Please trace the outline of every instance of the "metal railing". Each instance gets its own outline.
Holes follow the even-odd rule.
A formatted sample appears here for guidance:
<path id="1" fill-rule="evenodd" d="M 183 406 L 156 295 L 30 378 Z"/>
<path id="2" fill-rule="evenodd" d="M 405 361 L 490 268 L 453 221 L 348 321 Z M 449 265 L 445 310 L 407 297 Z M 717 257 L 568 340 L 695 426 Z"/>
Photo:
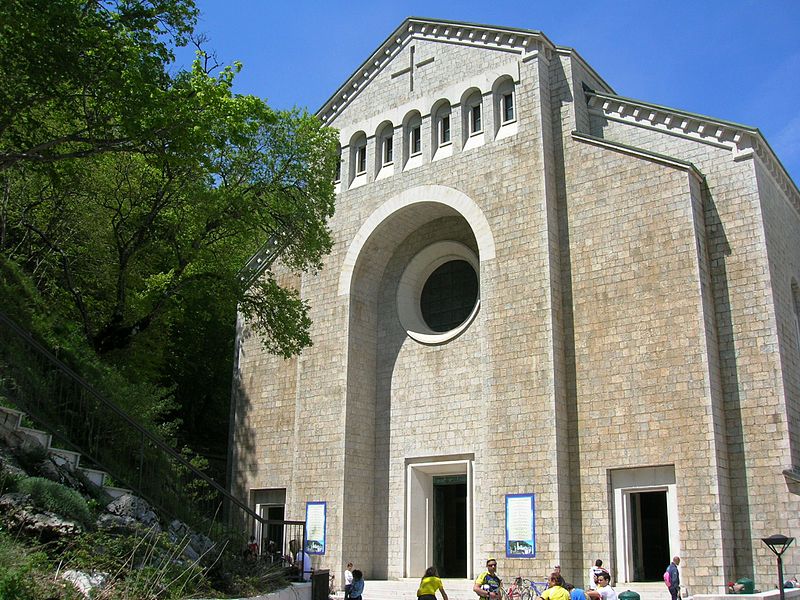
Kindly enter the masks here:
<path id="1" fill-rule="evenodd" d="M 50 433 L 58 446 L 81 453 L 81 464 L 102 470 L 113 478 L 113 485 L 128 488 L 151 504 L 163 517 L 180 520 L 195 532 L 205 534 L 217 543 L 237 544 L 232 548 L 246 548 L 249 537 L 265 530 L 267 521 L 197 468 L 154 432 L 144 427 L 116 404 L 107 399 L 82 377 L 5 314 L 0 311 L 0 394 L 29 416 L 35 424 Z M 305 546 L 305 522 L 284 522 L 285 544 L 291 539 L 300 539 Z M 301 526 L 301 531 L 285 529 Z"/>
<path id="2" fill-rule="evenodd" d="M 247 288 L 265 271 L 269 269 L 278 256 L 285 248 L 287 244 L 286 240 L 282 241 L 278 235 L 273 234 L 248 260 L 238 273 L 238 278 L 243 287 Z"/>

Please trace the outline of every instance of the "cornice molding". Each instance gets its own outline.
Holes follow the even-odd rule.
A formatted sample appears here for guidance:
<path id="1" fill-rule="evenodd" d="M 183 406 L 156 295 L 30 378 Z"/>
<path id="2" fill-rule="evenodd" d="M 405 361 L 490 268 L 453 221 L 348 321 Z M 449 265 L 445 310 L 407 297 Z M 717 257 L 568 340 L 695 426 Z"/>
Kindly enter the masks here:
<path id="1" fill-rule="evenodd" d="M 662 154 L 593 136 L 575 131 L 571 131 L 572 138 L 578 141 L 636 157 L 645 160 L 661 164 L 684 171 L 693 176 L 701 183 L 705 180 L 704 176 L 693 163 L 668 156 Z"/>
<path id="2" fill-rule="evenodd" d="M 735 162 L 756 157 L 773 178 L 795 209 L 800 213 L 800 192 L 759 130 L 752 127 L 610 94 L 587 90 L 586 97 L 590 113 L 612 120 L 659 131 L 729 150 Z"/>
<path id="3" fill-rule="evenodd" d="M 444 42 L 483 48 L 490 48 L 513 53 L 523 57 L 529 54 L 541 52 L 548 57 L 556 51 L 556 47 L 545 35 L 538 31 L 508 28 L 450 21 L 409 17 L 384 42 L 348 79 L 315 114 L 327 125 L 357 96 L 361 89 L 399 53 L 409 40 L 414 39 Z"/>

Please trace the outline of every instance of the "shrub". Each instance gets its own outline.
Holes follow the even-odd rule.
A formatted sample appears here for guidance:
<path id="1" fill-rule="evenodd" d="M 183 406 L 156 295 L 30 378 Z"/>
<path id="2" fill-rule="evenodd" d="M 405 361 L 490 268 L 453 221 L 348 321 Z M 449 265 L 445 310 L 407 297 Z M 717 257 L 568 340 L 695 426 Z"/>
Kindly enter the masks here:
<path id="1" fill-rule="evenodd" d="M 58 483 L 40 477 L 32 477 L 18 481 L 18 490 L 29 495 L 38 506 L 60 515 L 74 519 L 86 526 L 90 525 L 92 521 L 91 513 L 85 499 L 76 491 Z"/>

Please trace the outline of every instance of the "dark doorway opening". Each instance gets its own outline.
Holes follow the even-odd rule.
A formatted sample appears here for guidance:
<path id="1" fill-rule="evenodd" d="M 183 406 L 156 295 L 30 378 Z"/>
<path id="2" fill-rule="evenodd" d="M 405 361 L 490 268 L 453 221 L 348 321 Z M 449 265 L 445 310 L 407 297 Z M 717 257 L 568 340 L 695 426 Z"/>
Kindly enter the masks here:
<path id="1" fill-rule="evenodd" d="M 261 549 L 262 553 L 266 552 L 270 542 L 274 542 L 273 546 L 278 552 L 282 552 L 284 543 L 284 528 L 282 524 L 266 524 L 264 533 L 261 540 L 262 544 Z M 268 505 L 261 507 L 261 517 L 266 520 L 273 521 L 284 521 L 285 507 L 282 505 Z"/>
<path id="2" fill-rule="evenodd" d="M 632 493 L 630 497 L 632 526 L 632 549 L 634 581 L 660 581 L 666 568 L 670 563 L 669 544 L 669 535 L 667 509 L 667 491 Z"/>
<path id="3" fill-rule="evenodd" d="M 466 475 L 454 475 L 450 476 L 433 476 L 433 562 L 441 577 L 452 578 L 463 578 L 467 576 L 467 492 Z"/>

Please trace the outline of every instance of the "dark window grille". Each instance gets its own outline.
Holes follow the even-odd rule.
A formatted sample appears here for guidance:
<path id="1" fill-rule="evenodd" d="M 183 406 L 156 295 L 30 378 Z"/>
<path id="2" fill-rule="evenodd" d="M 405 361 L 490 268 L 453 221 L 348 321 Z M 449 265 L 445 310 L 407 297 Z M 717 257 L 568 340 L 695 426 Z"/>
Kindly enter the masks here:
<path id="1" fill-rule="evenodd" d="M 420 307 L 424 321 L 434 332 L 444 332 L 452 330 L 460 325 L 468 318 L 474 307 L 478 297 L 478 280 L 476 272 L 469 262 L 462 260 L 452 260 L 438 267 L 429 277 L 423 287 L 420 299 Z"/>
<path id="2" fill-rule="evenodd" d="M 441 132 L 440 137 L 440 145 L 445 144 L 450 142 L 450 116 L 443 116 L 440 123 L 440 128 Z"/>
<path id="3" fill-rule="evenodd" d="M 503 121 L 506 122 L 512 121 L 514 118 L 514 99 L 512 93 L 508 93 L 503 96 Z"/>

